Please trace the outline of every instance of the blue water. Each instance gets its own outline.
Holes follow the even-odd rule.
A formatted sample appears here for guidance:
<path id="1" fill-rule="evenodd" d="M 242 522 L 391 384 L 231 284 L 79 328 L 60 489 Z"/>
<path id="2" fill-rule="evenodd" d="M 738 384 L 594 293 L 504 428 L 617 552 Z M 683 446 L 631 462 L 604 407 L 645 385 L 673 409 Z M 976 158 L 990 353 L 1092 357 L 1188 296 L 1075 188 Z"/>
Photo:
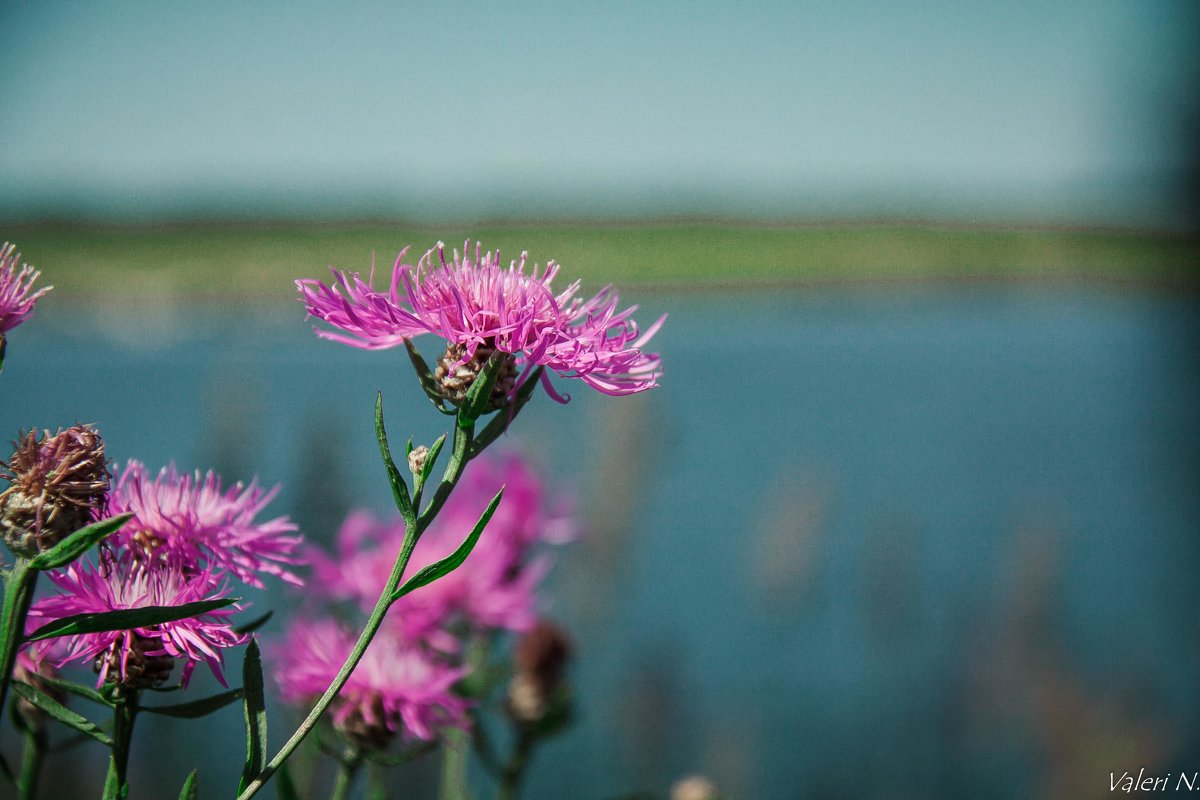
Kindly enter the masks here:
<path id="1" fill-rule="evenodd" d="M 668 369 L 661 388 L 638 398 L 612 399 L 560 382 L 575 398 L 564 408 L 541 398 L 524 413 L 507 444 L 525 451 L 575 497 L 590 533 L 561 554 L 549 586 L 550 611 L 577 639 L 577 725 L 536 754 L 527 796 L 600 798 L 665 787 L 684 774 L 704 771 L 739 798 L 1077 796 L 1107 788 L 1108 771 L 1200 769 L 1200 630 L 1197 625 L 1200 440 L 1200 305 L 1195 298 L 1099 288 L 990 286 L 643 297 L 647 316 L 672 313 L 657 342 Z M 221 307 L 135 306 L 108 299 L 89 307 L 44 303 L 36 320 L 12 332 L 0 390 L 0 420 L 11 429 L 97 422 L 113 457 L 208 468 L 285 484 L 273 510 L 294 515 L 315 539 L 327 534 L 349 505 L 387 509 L 388 493 L 375 455 L 371 415 L 376 390 L 383 389 L 391 435 L 430 442 L 442 421 L 417 391 L 400 354 L 360 352 L 313 338 L 298 303 Z M 178 727 L 150 721 L 134 763 L 176 791 L 195 758 L 170 736 Z M 208 744 L 203 796 L 226 796 L 242 758 L 238 711 L 231 709 Z M 260 606 L 288 602 L 278 590 Z M 277 715 L 273 739 L 287 727 Z"/>

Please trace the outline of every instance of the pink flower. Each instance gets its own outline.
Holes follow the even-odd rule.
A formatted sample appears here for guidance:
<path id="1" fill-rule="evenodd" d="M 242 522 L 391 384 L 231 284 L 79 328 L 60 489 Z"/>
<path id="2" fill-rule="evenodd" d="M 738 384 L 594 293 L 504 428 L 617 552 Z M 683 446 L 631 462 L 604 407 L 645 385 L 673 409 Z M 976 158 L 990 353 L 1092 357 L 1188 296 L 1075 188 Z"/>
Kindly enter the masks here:
<path id="1" fill-rule="evenodd" d="M 186 685 L 195 666 L 200 660 L 205 662 L 224 685 L 222 649 L 245 643 L 247 636 L 235 633 L 228 618 L 239 609 L 236 604 L 185 619 L 127 630 L 74 635 L 46 642 L 64 642 L 61 653 L 50 657 L 58 668 L 71 661 L 95 662 L 99 673 L 98 686 L 107 679 L 138 688 L 161 684 L 168 677 L 176 659 L 184 661 L 180 683 Z M 188 577 L 177 571 L 137 569 L 130 559 L 109 561 L 97 569 L 87 559 L 47 574 L 61 593 L 35 603 L 28 614 L 33 627 L 71 615 L 158 606 L 174 606 L 226 597 L 229 591 L 227 582 L 207 568 Z"/>
<path id="2" fill-rule="evenodd" d="M 438 662 L 421 649 L 388 635 L 386 628 L 375 637 L 336 700 L 332 712 L 334 725 L 361 745 L 382 749 L 396 733 L 406 739 L 433 740 L 444 726 L 467 728 L 467 701 L 453 693 L 452 688 L 467 672 Z M 318 696 L 330 685 L 352 648 L 356 637 L 332 620 L 296 618 L 284 641 L 273 647 L 274 676 L 286 701 L 304 703 Z"/>
<path id="3" fill-rule="evenodd" d="M 442 511 L 417 544 L 405 577 L 453 552 L 462 543 L 495 493 L 505 485 L 504 497 L 470 555 L 458 569 L 398 601 L 387 618 L 407 640 L 422 640 L 445 652 L 454 649 L 454 638 L 445 631 L 462 619 L 477 629 L 528 630 L 536 620 L 537 604 L 536 589 L 550 565 L 548 557 L 534 553 L 539 544 L 565 542 L 574 536 L 574 525 L 568 517 L 547 513 L 541 483 L 531 469 L 518 458 L 493 459 L 484 457 L 473 461 Z M 315 550 L 311 555 L 316 588 L 333 598 L 352 601 L 365 610 L 372 607 L 387 578 L 404 536 L 404 524 L 399 515 L 379 522 L 369 512 L 357 511 L 348 516 L 337 536 L 335 558 Z"/>
<path id="4" fill-rule="evenodd" d="M 364 349 L 390 348 L 420 334 L 435 333 L 450 342 L 458 366 L 468 363 L 480 347 L 489 352 L 493 348 L 515 356 L 518 365 L 544 365 L 564 377 L 577 378 L 607 395 L 627 395 L 655 387 L 662 372 L 660 355 L 641 350 L 662 324 L 664 316 L 642 334 L 631 317 L 637 306 L 618 311 L 618 294 L 610 284 L 588 301 L 577 298 L 578 280 L 556 295 L 550 288 L 559 266 L 550 260 L 543 272 L 536 266 L 526 275 L 526 253 L 505 269 L 497 252 L 482 253 L 477 242 L 473 261 L 468 240 L 461 257 L 455 250 L 449 262 L 442 242 L 420 259 L 416 267 L 402 263 L 408 248 L 398 255 L 386 293 L 373 289 L 374 268 L 365 283 L 358 274 L 332 270 L 336 280 L 328 286 L 314 280 L 296 281 L 309 314 L 334 326 L 338 331 L 316 329 L 318 336 Z M 556 396 L 544 374 L 543 383 L 552 396 Z"/>
<path id="5" fill-rule="evenodd" d="M 169 562 L 188 570 L 209 566 L 227 570 L 249 585 L 262 588 L 260 573 L 275 575 L 290 583 L 302 586 L 302 581 L 284 566 L 300 563 L 293 553 L 303 538 L 292 533 L 298 529 L 285 515 L 260 523 L 254 519 L 274 497 L 280 487 L 265 491 L 253 482 L 248 486 L 238 483 L 223 490 L 220 478 L 210 471 L 202 479 L 200 473 L 179 474 L 173 465 L 163 468 L 153 480 L 139 461 L 129 460 L 109 498 L 110 514 L 133 513 L 134 517 L 108 543 L 152 564 Z"/>
<path id="6" fill-rule="evenodd" d="M 46 287 L 31 293 L 33 283 L 41 274 L 28 265 L 17 268 L 20 257 L 13 244 L 5 243 L 0 249 L 0 337 L 8 331 L 24 322 L 32 315 L 36 301 L 53 287 Z"/>

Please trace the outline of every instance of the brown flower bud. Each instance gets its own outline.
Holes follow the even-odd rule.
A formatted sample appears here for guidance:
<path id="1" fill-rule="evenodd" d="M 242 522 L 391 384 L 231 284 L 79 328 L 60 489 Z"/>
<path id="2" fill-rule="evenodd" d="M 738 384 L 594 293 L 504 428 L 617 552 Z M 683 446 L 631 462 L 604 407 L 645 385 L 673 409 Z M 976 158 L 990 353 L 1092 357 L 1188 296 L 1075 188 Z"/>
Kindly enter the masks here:
<path id="1" fill-rule="evenodd" d="M 52 435 L 47 431 L 39 438 L 34 430 L 24 435 L 14 444 L 14 452 L 0 476 L 10 481 L 9 487 L 0 493 L 0 535 L 16 554 L 28 557 L 50 548 L 68 535 L 94 521 L 105 509 L 110 476 L 104 453 L 104 444 L 96 429 L 87 425 L 77 425 Z"/>

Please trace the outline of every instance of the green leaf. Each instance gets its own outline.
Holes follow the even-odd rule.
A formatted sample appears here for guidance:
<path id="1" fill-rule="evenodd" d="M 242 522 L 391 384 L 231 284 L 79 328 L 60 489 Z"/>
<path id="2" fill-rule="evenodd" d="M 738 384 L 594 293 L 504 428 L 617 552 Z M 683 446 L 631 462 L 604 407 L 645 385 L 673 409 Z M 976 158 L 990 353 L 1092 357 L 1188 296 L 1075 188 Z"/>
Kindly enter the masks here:
<path id="1" fill-rule="evenodd" d="M 299 795 L 292 778 L 286 761 L 280 767 L 276 774 L 277 796 L 278 800 L 300 800 Z"/>
<path id="2" fill-rule="evenodd" d="M 235 633 L 242 634 L 248 634 L 257 630 L 267 623 L 273 615 L 274 611 L 270 610 L 264 614 L 250 621 L 234 627 Z"/>
<path id="3" fill-rule="evenodd" d="M 471 452 L 472 457 L 476 456 L 505 432 L 532 397 L 545 367 L 538 366 L 524 381 L 518 390 L 512 404 L 506 409 L 502 409 L 503 413 L 498 414 L 491 419 L 474 441 Z"/>
<path id="4" fill-rule="evenodd" d="M 397 753 L 390 753 L 379 751 L 368 751 L 363 754 L 370 762 L 386 767 L 402 765 L 433 751 L 437 748 L 437 742 L 424 742 Z"/>
<path id="5" fill-rule="evenodd" d="M 375 421 L 375 427 L 381 455 L 384 462 L 395 503 L 402 517 L 407 521 L 414 519 L 414 511 L 407 484 L 397 467 L 391 455 L 383 420 L 382 393 L 377 394 Z"/>
<path id="6" fill-rule="evenodd" d="M 489 504 L 469 535 L 454 553 L 422 569 L 406 582 L 393 594 L 392 599 L 396 600 L 416 589 L 426 585 L 451 572 L 463 563 L 474 547 L 487 524 L 496 510 L 503 494 L 503 486 Z"/>
<path id="7" fill-rule="evenodd" d="M 138 710 L 173 717 L 191 719 L 203 717 L 228 705 L 243 697 L 243 691 L 239 688 L 208 697 L 189 702 L 162 706 L 141 706 Z"/>
<path id="8" fill-rule="evenodd" d="M 239 795 L 247 786 L 265 767 L 267 747 L 267 724 L 260 653 L 256 640 L 252 639 L 244 654 L 243 669 L 244 717 L 247 733 L 247 755 L 238 790 Z"/>
<path id="9" fill-rule="evenodd" d="M 90 687 L 81 685 L 62 679 L 39 674 L 37 680 L 63 692 L 75 695 L 110 708 L 114 706 L 114 702 L 100 692 Z"/>
<path id="10" fill-rule="evenodd" d="M 113 743 L 112 738 L 95 724 L 64 706 L 56 700 L 31 685 L 18 681 L 12 681 L 12 688 L 15 693 L 41 710 L 54 719 L 75 730 L 90 736 L 103 744 L 111 747 Z"/>
<path id="11" fill-rule="evenodd" d="M 501 368 L 510 355 L 495 349 L 471 385 L 458 411 L 458 425 L 462 428 L 470 428 L 484 412 L 490 398 Z"/>
<path id="12" fill-rule="evenodd" d="M 447 415 L 453 415 L 457 412 L 452 408 L 448 408 L 445 404 L 445 399 L 438 393 L 435 379 L 427 363 L 409 340 L 405 340 L 405 346 L 417 376 L 422 389 L 426 395 L 440 412 Z"/>
<path id="13" fill-rule="evenodd" d="M 31 569 L 44 570 L 62 567 L 74 561 L 93 546 L 121 528 L 133 515 L 133 513 L 120 515 L 96 522 L 72 533 L 52 548 L 37 555 L 30 563 Z"/>
<path id="14" fill-rule="evenodd" d="M 188 776 L 182 788 L 179 796 L 179 800 L 197 800 L 197 770 L 194 769 Z"/>
<path id="15" fill-rule="evenodd" d="M 446 440 L 446 434 L 442 434 L 430 447 L 421 471 L 419 475 L 415 476 L 413 494 L 414 498 L 419 498 L 425 484 L 429 477 L 432 473 L 438 458 L 442 450 Z"/>
<path id="16" fill-rule="evenodd" d="M 197 602 L 174 606 L 152 606 L 99 613 L 73 615 L 50 622 L 40 627 L 27 637 L 27 641 L 35 641 L 62 636 L 150 627 L 156 625 L 197 616 L 236 603 L 238 598 L 225 598 Z"/>

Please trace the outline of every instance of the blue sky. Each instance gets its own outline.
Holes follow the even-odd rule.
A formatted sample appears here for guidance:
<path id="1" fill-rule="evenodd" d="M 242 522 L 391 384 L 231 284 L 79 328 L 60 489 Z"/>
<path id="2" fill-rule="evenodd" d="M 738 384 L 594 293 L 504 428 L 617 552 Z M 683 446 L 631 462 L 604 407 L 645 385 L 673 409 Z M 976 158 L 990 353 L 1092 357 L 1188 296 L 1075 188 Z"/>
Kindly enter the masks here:
<path id="1" fill-rule="evenodd" d="M 292 214 L 431 217 L 505 215 L 703 213 L 785 216 L 903 215 L 1176 225 L 1182 212 L 1171 185 L 1194 159 L 1185 126 L 1197 127 L 1198 7 L 1190 2 L 661 3 L 288 3 L 10 2 L 0 10 L 0 92 L 7 122 L 0 144 L 0 218 L 77 213 L 114 219 L 182 215 Z"/>

